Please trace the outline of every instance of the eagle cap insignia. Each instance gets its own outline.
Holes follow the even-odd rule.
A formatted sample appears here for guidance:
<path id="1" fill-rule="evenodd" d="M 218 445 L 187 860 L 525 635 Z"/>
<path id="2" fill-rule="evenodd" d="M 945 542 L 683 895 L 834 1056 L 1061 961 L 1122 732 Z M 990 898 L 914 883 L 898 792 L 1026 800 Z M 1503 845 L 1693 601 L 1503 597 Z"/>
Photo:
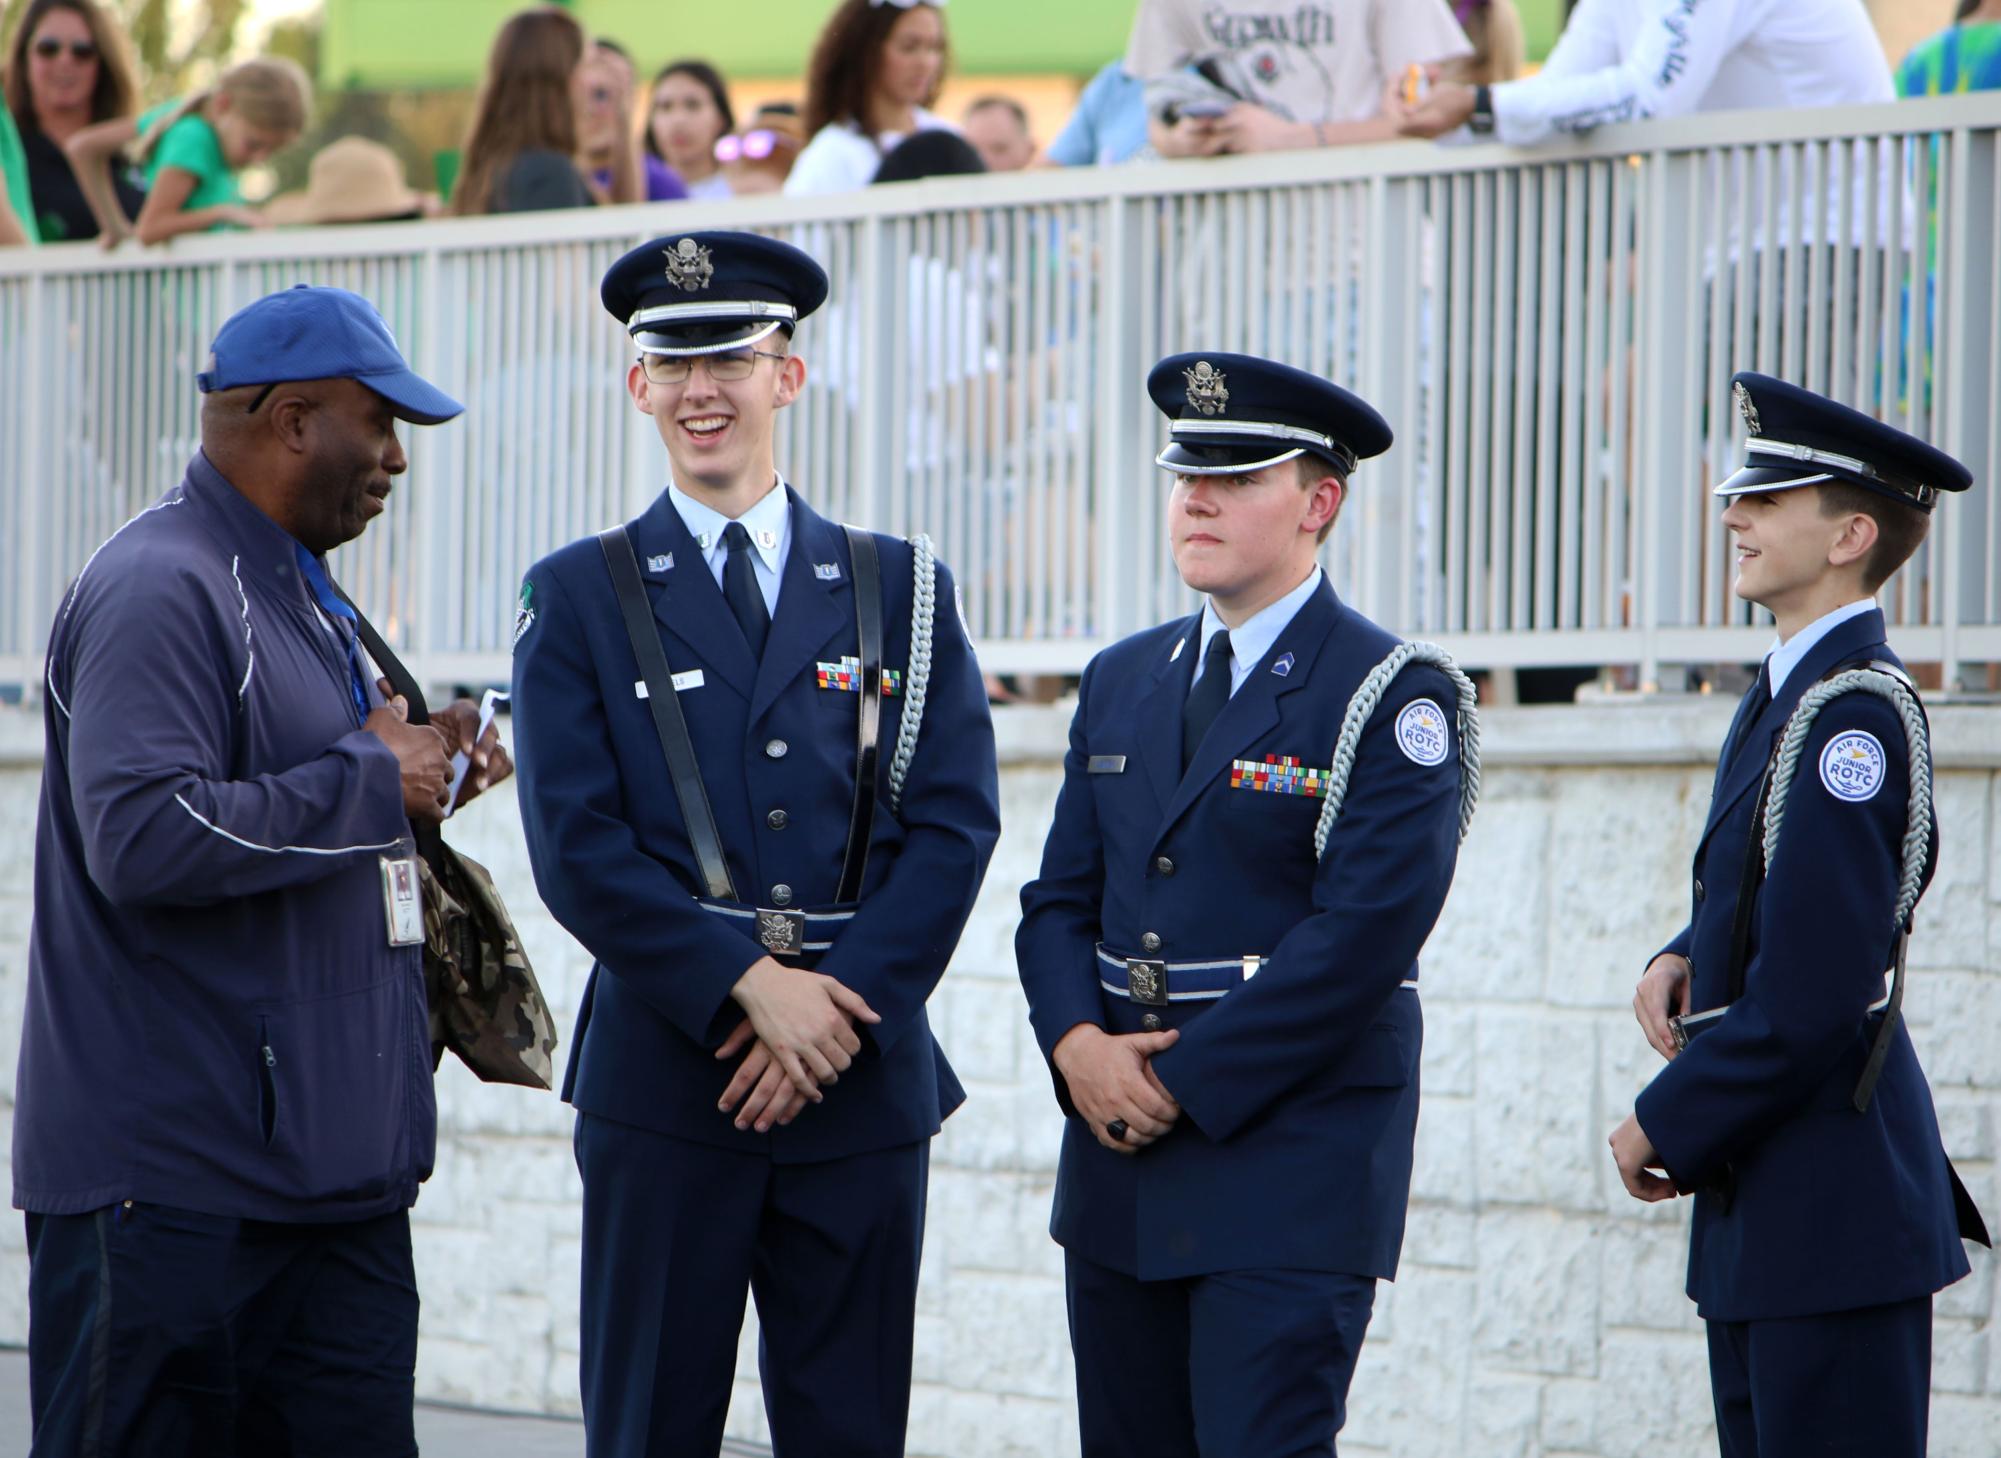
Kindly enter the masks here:
<path id="1" fill-rule="evenodd" d="M 707 286 L 714 272 L 711 250 L 692 239 L 684 237 L 665 250 L 667 282 L 688 292 L 697 291 Z"/>
<path id="2" fill-rule="evenodd" d="M 1223 413 L 1229 400 L 1229 394 L 1225 386 L 1225 375 L 1207 361 L 1200 361 L 1184 372 L 1188 401 L 1206 417 Z"/>
<path id="3" fill-rule="evenodd" d="M 1738 410 L 1744 420 L 1749 434 L 1756 436 L 1761 434 L 1761 422 L 1755 405 L 1748 389 L 1742 381 L 1738 381 L 1733 384 L 1733 393 Z"/>

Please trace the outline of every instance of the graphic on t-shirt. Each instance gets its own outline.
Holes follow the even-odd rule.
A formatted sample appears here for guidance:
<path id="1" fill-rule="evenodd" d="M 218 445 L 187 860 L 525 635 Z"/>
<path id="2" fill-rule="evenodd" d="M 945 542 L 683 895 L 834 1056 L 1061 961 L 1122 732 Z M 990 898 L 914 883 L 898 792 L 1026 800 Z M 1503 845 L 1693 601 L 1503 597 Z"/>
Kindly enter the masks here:
<path id="1" fill-rule="evenodd" d="M 1299 4 L 1289 9 L 1245 12 L 1219 5 L 1210 7 L 1203 15 L 1203 29 L 1215 47 L 1232 54 L 1260 91 L 1249 99 L 1290 120 L 1323 120 L 1333 99 L 1334 79 L 1328 56 L 1337 43 L 1334 11 L 1326 5 Z M 1276 98 L 1280 90 L 1302 95 L 1302 89 L 1312 89 L 1322 101 L 1314 116 L 1297 116 Z"/>

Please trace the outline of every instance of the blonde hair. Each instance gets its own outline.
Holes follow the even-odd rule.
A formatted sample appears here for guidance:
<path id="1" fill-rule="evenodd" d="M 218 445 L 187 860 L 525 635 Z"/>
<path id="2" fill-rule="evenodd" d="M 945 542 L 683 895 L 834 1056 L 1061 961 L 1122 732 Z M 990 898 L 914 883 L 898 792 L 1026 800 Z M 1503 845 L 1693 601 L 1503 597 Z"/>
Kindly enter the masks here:
<path id="1" fill-rule="evenodd" d="M 304 129 L 313 103 L 312 82 L 299 64 L 283 57 L 262 57 L 240 62 L 224 71 L 213 87 L 191 95 L 157 119 L 134 144 L 130 152 L 135 163 L 144 163 L 168 129 L 187 115 L 204 107 L 213 97 L 227 97 L 232 109 L 253 127 L 294 138 Z"/>
<path id="2" fill-rule="evenodd" d="M 1449 63 L 1444 69 L 1448 77 L 1473 85 L 1494 85 L 1519 78 L 1526 64 L 1526 44 L 1521 18 L 1512 0 L 1487 0 L 1483 3 L 1463 8 L 1462 27 L 1474 53 Z"/>

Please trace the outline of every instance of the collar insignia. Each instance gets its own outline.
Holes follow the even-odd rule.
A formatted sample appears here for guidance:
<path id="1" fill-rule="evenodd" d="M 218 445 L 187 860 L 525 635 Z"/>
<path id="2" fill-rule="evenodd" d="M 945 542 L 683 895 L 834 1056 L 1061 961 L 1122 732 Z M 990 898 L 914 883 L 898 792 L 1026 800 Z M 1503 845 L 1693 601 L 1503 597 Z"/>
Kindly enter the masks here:
<path id="1" fill-rule="evenodd" d="M 1201 361 L 1184 371 L 1188 400 L 1203 416 L 1214 416 L 1224 413 L 1230 396 L 1225 386 L 1225 375 L 1207 361 Z"/>
<path id="2" fill-rule="evenodd" d="M 1289 651 L 1274 663 L 1271 671 L 1275 676 L 1288 677 L 1295 663 L 1295 655 Z"/>
<path id="3" fill-rule="evenodd" d="M 692 238 L 683 238 L 664 251 L 666 262 L 665 276 L 669 283 L 687 292 L 696 292 L 708 286 L 714 271 L 710 248 L 696 243 Z"/>
<path id="4" fill-rule="evenodd" d="M 1761 423 L 1756 407 L 1746 386 L 1740 381 L 1733 384 L 1733 394 L 1738 411 L 1743 418 L 1750 435 L 1757 436 L 1761 434 Z"/>
<path id="5" fill-rule="evenodd" d="M 815 574 L 818 579 L 829 581 L 839 580 L 841 573 L 839 563 L 815 563 Z"/>
<path id="6" fill-rule="evenodd" d="M 674 556 L 670 553 L 648 556 L 646 564 L 648 571 L 656 574 L 666 572 L 672 569 Z"/>

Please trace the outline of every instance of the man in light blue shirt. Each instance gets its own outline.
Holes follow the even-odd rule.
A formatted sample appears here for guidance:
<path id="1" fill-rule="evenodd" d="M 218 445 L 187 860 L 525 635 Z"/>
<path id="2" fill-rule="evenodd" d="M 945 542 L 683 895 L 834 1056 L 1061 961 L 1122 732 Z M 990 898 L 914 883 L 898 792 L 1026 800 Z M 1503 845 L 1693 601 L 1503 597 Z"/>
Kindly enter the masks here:
<path id="1" fill-rule="evenodd" d="M 1123 58 L 1107 63 L 1086 86 L 1068 123 L 1046 150 L 1047 161 L 1062 166 L 1103 165 L 1127 161 L 1143 150 L 1148 142 L 1147 117 L 1144 102 L 1145 83 L 1125 72 Z"/>

